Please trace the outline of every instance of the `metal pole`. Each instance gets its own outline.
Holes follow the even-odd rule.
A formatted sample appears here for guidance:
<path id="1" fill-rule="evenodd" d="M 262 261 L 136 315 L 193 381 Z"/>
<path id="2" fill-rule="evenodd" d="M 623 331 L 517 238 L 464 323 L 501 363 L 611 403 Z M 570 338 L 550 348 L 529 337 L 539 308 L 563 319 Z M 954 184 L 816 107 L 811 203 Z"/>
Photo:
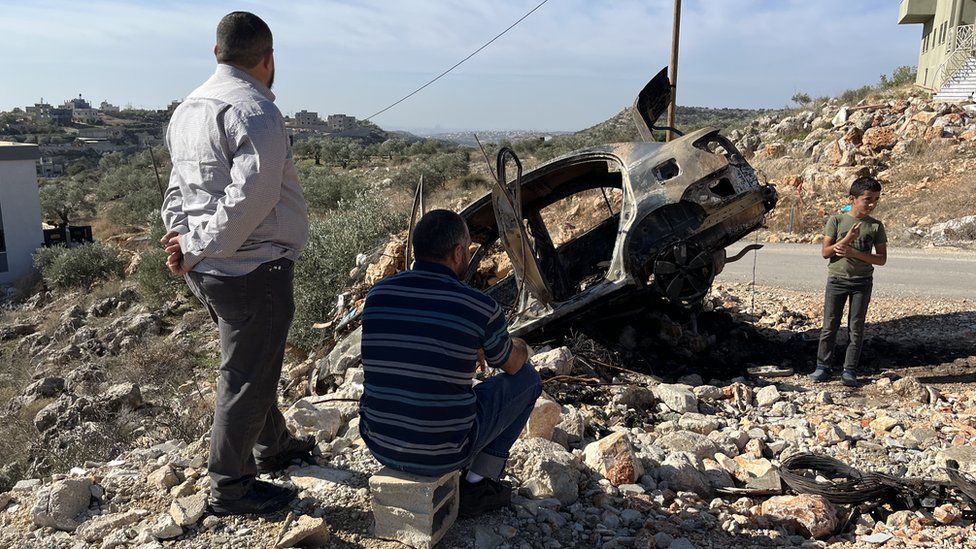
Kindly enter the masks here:
<path id="1" fill-rule="evenodd" d="M 157 163 L 153 153 L 151 143 L 147 147 L 149 152 L 154 170 L 155 177 L 158 190 L 162 198 L 165 196 L 163 188 L 161 184 Z"/>
<path id="2" fill-rule="evenodd" d="M 677 76 L 678 74 L 678 61 L 681 7 L 681 0 L 675 0 L 673 23 L 672 46 L 670 68 L 671 101 L 668 112 L 668 127 L 675 128 Z M 675 136 L 674 132 L 669 129 L 667 132 L 667 141 L 673 140 Z"/>

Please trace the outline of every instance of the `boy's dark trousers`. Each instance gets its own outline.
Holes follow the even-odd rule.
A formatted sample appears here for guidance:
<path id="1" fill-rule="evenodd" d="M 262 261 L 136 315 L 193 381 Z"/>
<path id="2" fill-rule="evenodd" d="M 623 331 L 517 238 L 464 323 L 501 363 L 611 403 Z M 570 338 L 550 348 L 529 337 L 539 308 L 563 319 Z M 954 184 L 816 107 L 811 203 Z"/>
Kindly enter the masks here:
<path id="1" fill-rule="evenodd" d="M 256 465 L 253 453 L 261 458 L 273 456 L 287 448 L 291 441 L 283 416 L 277 406 L 277 388 L 281 371 L 286 338 L 294 313 L 293 288 L 293 262 L 286 258 L 261 265 L 249 274 L 237 277 L 217 276 L 191 272 L 186 277 L 189 287 L 205 306 L 218 326 L 221 350 L 221 363 L 218 373 L 215 414 L 211 434 L 209 469 L 211 480 L 211 497 L 226 500 L 239 499 L 247 493 L 256 475 Z"/>
<path id="2" fill-rule="evenodd" d="M 848 314 L 848 325 L 850 340 L 846 353 L 844 369 L 857 370 L 863 343 L 865 320 L 873 286 L 873 277 L 853 278 L 829 277 L 826 285 L 823 326 L 820 338 L 816 367 L 830 370 L 834 362 L 835 342 L 845 304 L 849 301 Z"/>

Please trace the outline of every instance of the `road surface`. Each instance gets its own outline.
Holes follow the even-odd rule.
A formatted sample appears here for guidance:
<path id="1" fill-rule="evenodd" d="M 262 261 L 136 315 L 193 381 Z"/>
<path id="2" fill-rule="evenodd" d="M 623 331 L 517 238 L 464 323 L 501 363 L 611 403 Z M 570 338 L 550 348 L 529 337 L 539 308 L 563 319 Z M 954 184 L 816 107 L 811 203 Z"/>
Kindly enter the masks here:
<path id="1" fill-rule="evenodd" d="M 875 268 L 874 295 L 898 297 L 902 296 L 965 299 L 976 299 L 976 253 L 972 252 L 938 249 L 889 248 L 887 265 Z M 756 283 L 760 286 L 770 286 L 805 291 L 823 291 L 826 278 L 826 261 L 820 256 L 820 244 L 767 243 L 756 255 Z M 716 279 L 717 284 L 740 282 L 751 282 L 753 274 L 753 253 L 749 253 L 739 261 L 726 265 L 724 270 Z M 742 241 L 726 249 L 730 258 L 751 242 Z"/>

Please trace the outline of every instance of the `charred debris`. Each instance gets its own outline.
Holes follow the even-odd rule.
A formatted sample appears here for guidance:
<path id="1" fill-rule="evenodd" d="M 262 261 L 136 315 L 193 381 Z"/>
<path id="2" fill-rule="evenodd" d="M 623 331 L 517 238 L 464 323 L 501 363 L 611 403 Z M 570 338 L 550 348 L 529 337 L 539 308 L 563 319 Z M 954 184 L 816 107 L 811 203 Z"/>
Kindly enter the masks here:
<path id="1" fill-rule="evenodd" d="M 676 137 L 670 142 L 655 141 L 655 131 L 668 130 L 654 125 L 667 108 L 672 92 L 665 68 L 641 90 L 631 110 L 642 141 L 595 146 L 575 151 L 525 172 L 515 152 L 505 147 L 497 153 L 493 189 L 459 212 L 467 222 L 476 249 L 463 280 L 491 296 L 508 311 L 511 333 L 537 345 L 576 331 L 653 368 L 649 360 L 642 360 L 638 334 L 664 312 L 697 333 L 698 318 L 713 281 L 728 262 L 736 261 L 760 245 L 750 246 L 734 257 L 727 257 L 725 248 L 761 227 L 778 200 L 775 188 L 760 181 L 755 170 L 718 129 L 706 128 Z M 552 206 L 582 193 L 601 193 L 606 215 L 586 230 L 562 242 L 554 237 Z M 358 354 L 359 329 L 340 336 L 355 325 L 361 310 L 350 308 L 337 323 L 337 345 Z M 503 278 L 483 276 L 483 263 L 503 252 L 512 267 Z M 421 180 L 411 216 L 411 227 L 425 210 Z M 411 264 L 409 243 L 404 264 Z"/>

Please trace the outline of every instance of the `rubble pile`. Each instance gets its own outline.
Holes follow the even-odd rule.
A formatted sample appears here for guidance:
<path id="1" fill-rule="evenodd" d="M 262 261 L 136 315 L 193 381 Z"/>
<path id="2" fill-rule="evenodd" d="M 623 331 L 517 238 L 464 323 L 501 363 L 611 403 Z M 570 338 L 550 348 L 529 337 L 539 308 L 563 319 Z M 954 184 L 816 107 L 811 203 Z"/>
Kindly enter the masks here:
<path id="1" fill-rule="evenodd" d="M 887 185 L 884 192 L 885 200 L 923 200 L 937 188 L 940 181 L 971 173 L 976 166 L 976 104 L 935 103 L 917 91 L 904 98 L 872 100 L 855 106 L 842 105 L 837 99 L 797 112 L 762 116 L 741 129 L 731 130 L 729 137 L 760 171 L 782 172 L 784 164 L 788 173 L 774 180 L 786 202 L 772 214 L 771 225 L 785 225 L 792 202 L 818 220 L 838 209 L 851 182 L 860 175 L 873 175 Z M 908 220 L 892 220 L 899 228 L 898 233 L 888 235 L 894 238 L 945 240 L 973 240 L 973 219 L 934 219 L 921 214 Z M 925 159 L 923 152 L 928 149 L 945 150 L 944 158 Z M 808 242 L 810 234 L 789 239 Z"/>
<path id="2" fill-rule="evenodd" d="M 950 500 L 925 502 L 919 509 L 905 510 L 898 501 L 881 501 L 873 511 L 786 489 L 778 472 L 785 458 L 804 452 L 833 457 L 853 467 L 898 477 L 947 478 L 941 468 L 954 459 L 965 472 L 976 473 L 976 418 L 970 411 L 976 403 L 976 389 L 950 381 L 936 386 L 908 373 L 880 376 L 858 390 L 811 384 L 801 374 L 772 378 L 758 376 L 707 380 L 696 374 L 669 380 L 627 369 L 600 366 L 608 357 L 592 360 L 593 346 L 540 348 L 533 359 L 544 380 L 545 391 L 511 457 L 507 474 L 516 491 L 513 508 L 481 518 L 458 521 L 441 543 L 449 547 L 585 547 L 852 546 L 883 538 L 891 546 L 918 544 L 963 545 L 972 529 L 962 504 Z M 359 438 L 357 400 L 362 393 L 363 371 L 353 359 L 355 343 L 348 343 L 320 358 L 329 393 L 289 401 L 285 415 L 293 429 L 319 437 L 316 463 L 294 466 L 272 481 L 292 484 L 301 490 L 287 518 L 216 518 L 203 512 L 209 482 L 205 465 L 209 440 L 148 442 L 148 437 L 111 460 L 78 463 L 66 473 L 47 478 L 26 478 L 0 497 L 0 547 L 158 547 L 320 546 L 329 542 L 391 548 L 395 545 L 374 538 L 368 478 L 380 469 Z M 807 331 L 819 322 L 813 306 L 798 298 L 762 290 L 757 298 L 762 309 L 751 317 L 766 335 Z M 58 425 L 88 412 L 68 395 L 75 380 L 46 376 L 33 383 L 20 400 L 35 395 L 57 396 L 39 417 Z M 90 409 L 119 410 L 146 409 L 137 387 L 100 387 L 100 397 L 87 397 Z M 716 287 L 711 303 L 738 312 L 748 294 L 745 286 Z M 962 356 L 944 367 L 959 374 L 976 368 L 976 356 Z M 598 383 L 580 398 L 581 384 Z M 883 299 L 877 304 L 882 317 L 888 313 Z M 132 306 L 127 315 L 144 314 Z"/>

